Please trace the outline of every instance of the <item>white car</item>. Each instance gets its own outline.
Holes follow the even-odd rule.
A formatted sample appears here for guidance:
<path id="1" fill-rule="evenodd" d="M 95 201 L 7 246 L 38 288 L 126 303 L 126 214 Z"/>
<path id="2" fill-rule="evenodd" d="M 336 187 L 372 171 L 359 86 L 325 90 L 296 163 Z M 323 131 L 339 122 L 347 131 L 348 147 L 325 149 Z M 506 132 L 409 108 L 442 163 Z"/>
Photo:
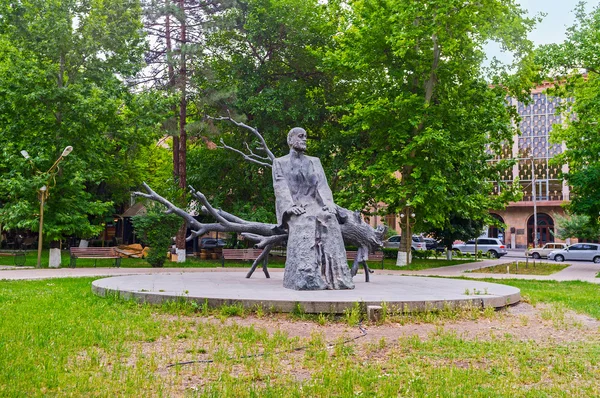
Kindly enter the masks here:
<path id="1" fill-rule="evenodd" d="M 567 247 L 567 248 L 550 252 L 547 259 L 559 262 L 567 260 L 577 260 L 592 261 L 595 263 L 600 264 L 600 244 L 583 243 L 579 243 Z"/>
<path id="2" fill-rule="evenodd" d="M 477 250 L 486 253 L 495 258 L 499 258 L 507 254 L 507 250 L 505 245 L 497 238 L 477 238 Z M 451 247 L 453 251 L 459 251 L 462 253 L 468 253 L 475 254 L 475 240 L 470 240 L 465 243 L 459 244 L 455 244 Z"/>
<path id="3" fill-rule="evenodd" d="M 526 251 L 526 256 L 530 256 L 535 259 L 545 258 L 548 257 L 549 253 L 555 250 L 566 249 L 567 245 L 563 243 L 546 243 L 543 247 L 537 248 L 531 248 Z"/>

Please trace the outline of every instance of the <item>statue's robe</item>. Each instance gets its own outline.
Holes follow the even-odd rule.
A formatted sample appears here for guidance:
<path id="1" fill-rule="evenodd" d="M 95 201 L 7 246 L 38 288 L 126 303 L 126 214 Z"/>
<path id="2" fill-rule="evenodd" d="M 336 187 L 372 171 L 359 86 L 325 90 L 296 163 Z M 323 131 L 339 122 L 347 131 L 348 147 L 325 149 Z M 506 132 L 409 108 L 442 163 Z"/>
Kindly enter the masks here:
<path id="1" fill-rule="evenodd" d="M 325 206 L 333 211 L 335 207 L 331 190 L 328 185 L 320 160 L 292 150 L 288 155 L 275 159 L 273 163 L 273 182 L 276 199 L 276 212 L 279 225 L 288 231 L 287 256 L 283 283 L 286 288 L 298 290 L 353 289 L 354 285 L 347 262 L 344 244 L 339 224 L 335 214 L 322 209 Z M 299 215 L 290 214 L 289 210 L 294 206 L 303 208 L 306 213 Z"/>

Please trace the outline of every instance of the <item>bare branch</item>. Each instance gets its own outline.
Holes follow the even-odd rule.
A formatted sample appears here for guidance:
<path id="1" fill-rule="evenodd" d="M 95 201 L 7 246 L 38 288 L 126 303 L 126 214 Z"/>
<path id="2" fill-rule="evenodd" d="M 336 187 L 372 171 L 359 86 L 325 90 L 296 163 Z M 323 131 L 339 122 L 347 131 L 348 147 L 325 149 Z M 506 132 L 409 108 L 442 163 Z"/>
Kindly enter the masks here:
<path id="1" fill-rule="evenodd" d="M 134 192 L 133 195 L 143 197 L 157 202 L 162 204 L 167 207 L 166 213 L 168 214 L 173 213 L 184 219 L 190 227 L 197 229 L 202 229 L 203 225 L 196 220 L 189 214 L 185 211 L 176 206 L 169 201 L 163 197 L 159 195 L 154 191 L 145 183 L 142 184 L 148 193 Z"/>
<path id="2" fill-rule="evenodd" d="M 223 139 L 220 140 L 222 146 L 216 146 L 219 148 L 230 150 L 239 154 L 246 160 L 253 163 L 258 164 L 262 166 L 268 167 L 272 167 L 272 165 L 267 163 L 256 160 L 239 150 L 229 146 L 224 143 Z"/>
<path id="3" fill-rule="evenodd" d="M 207 212 L 211 215 L 229 232 L 244 233 L 242 232 L 252 233 L 265 236 L 280 235 L 286 232 L 277 225 L 253 222 L 246 222 L 242 224 L 240 223 L 230 221 L 221 213 L 212 207 L 205 196 L 200 191 L 196 191 L 192 186 L 189 186 L 190 191 L 195 198 L 199 200 L 202 205 L 206 208 Z"/>
<path id="4" fill-rule="evenodd" d="M 245 141 L 244 144 L 246 148 L 250 153 L 250 155 L 251 157 L 267 161 L 271 160 L 267 157 L 261 156 L 257 154 L 256 155 Z M 264 151 L 264 148 L 263 149 Z"/>
<path id="5" fill-rule="evenodd" d="M 267 246 L 272 246 L 280 244 L 287 240 L 288 236 L 288 233 L 283 234 L 265 237 L 260 235 L 248 233 L 242 233 L 242 236 L 250 240 L 259 242 L 253 246 L 256 248 L 264 248 Z"/>
<path id="6" fill-rule="evenodd" d="M 216 117 L 206 116 L 207 119 L 221 121 L 228 121 L 236 125 L 236 126 L 245 128 L 251 131 L 259 140 L 263 149 L 267 155 L 272 162 L 275 158 L 274 154 L 270 150 L 267 145 L 263 137 L 258 131 L 258 130 L 241 122 L 236 121 L 229 116 L 227 117 Z"/>

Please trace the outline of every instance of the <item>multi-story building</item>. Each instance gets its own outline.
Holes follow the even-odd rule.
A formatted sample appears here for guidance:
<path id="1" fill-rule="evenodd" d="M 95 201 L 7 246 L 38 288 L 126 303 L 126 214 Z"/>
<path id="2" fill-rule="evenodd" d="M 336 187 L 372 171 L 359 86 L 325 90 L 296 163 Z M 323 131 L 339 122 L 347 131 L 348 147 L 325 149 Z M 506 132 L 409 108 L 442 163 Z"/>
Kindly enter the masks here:
<path id="1" fill-rule="evenodd" d="M 512 148 L 507 147 L 503 153 L 498 155 L 497 159 L 511 157 L 518 162 L 504 175 L 505 182 L 513 183 L 518 180 L 523 192 L 522 201 L 509 203 L 505 210 L 491 212 L 492 215 L 506 225 L 505 231 L 494 227 L 488 229 L 488 236 L 502 238 L 506 244 L 514 248 L 524 248 L 535 243 L 534 226 L 537 222 L 537 236 L 539 245 L 560 240 L 554 235 L 556 215 L 564 215 L 563 204 L 569 201 L 569 187 L 560 177 L 561 171 L 566 171 L 566 166 L 551 164 L 550 160 L 565 149 L 564 144 L 550 143 L 549 138 L 553 125 L 562 123 L 561 116 L 556 115 L 556 109 L 561 99 L 547 96 L 542 92 L 552 84 L 538 86 L 531 94 L 532 100 L 528 105 L 512 99 L 512 105 L 516 106 L 521 119 L 519 129 L 521 134 L 514 137 Z"/>

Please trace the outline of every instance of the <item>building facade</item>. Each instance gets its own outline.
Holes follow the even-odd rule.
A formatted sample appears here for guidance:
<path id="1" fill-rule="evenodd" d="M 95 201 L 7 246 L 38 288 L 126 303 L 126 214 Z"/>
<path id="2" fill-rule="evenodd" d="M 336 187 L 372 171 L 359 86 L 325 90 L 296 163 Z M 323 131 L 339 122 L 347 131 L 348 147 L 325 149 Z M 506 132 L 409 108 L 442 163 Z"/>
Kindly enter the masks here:
<path id="1" fill-rule="evenodd" d="M 489 236 L 501 238 L 507 246 L 514 248 L 525 248 L 534 244 L 536 237 L 534 227 L 537 223 L 537 244 L 542 245 L 549 242 L 562 242 L 555 234 L 556 215 L 565 216 L 563 205 L 569 201 L 569 187 L 560 177 L 560 173 L 567 170 L 566 165 L 553 165 L 551 159 L 565 150 L 564 143 L 551 143 L 549 139 L 552 126 L 563 122 L 562 117 L 556 114 L 556 109 L 562 99 L 547 96 L 543 93 L 551 83 L 537 87 L 531 94 L 531 101 L 528 105 L 511 98 L 511 104 L 516 106 L 521 120 L 519 127 L 520 134 L 514 137 L 512 147 L 506 148 L 503 153 L 498 155 L 496 159 L 512 157 L 518 161 L 513 168 L 506 173 L 504 181 L 510 183 L 519 183 L 523 192 L 522 201 L 510 203 L 504 211 L 492 211 L 492 215 L 507 226 L 504 230 L 492 227 L 487 230 Z"/>

